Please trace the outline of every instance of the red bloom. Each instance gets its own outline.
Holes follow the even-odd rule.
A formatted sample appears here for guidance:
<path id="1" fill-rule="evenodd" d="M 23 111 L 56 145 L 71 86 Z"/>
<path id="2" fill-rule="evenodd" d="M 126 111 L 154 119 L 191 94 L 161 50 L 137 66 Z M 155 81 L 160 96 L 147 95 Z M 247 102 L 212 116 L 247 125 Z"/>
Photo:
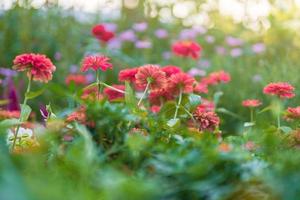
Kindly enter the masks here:
<path id="1" fill-rule="evenodd" d="M 71 82 L 72 82 L 76 84 L 77 85 L 85 85 L 87 84 L 87 80 L 86 76 L 79 74 L 71 74 L 67 76 L 65 81 L 68 86 Z"/>
<path id="2" fill-rule="evenodd" d="M 255 99 L 246 99 L 248 100 L 244 100 L 242 103 L 243 106 L 246 107 L 257 107 L 261 105 L 263 103 L 259 100 Z"/>
<path id="3" fill-rule="evenodd" d="M 51 60 L 44 55 L 40 54 L 35 54 L 31 53 L 29 54 L 23 54 L 19 55 L 14 59 L 13 64 L 14 64 L 13 69 L 17 70 L 18 71 L 27 71 L 27 75 L 29 78 L 32 77 L 32 79 L 36 81 L 47 82 L 52 79 L 52 74 L 56 69 L 56 68 L 51 61 Z"/>
<path id="4" fill-rule="evenodd" d="M 135 82 L 136 79 L 135 76 L 138 71 L 138 68 L 132 68 L 130 69 L 125 69 L 120 71 L 119 74 L 119 81 L 122 81 L 120 82 L 124 81 Z"/>
<path id="5" fill-rule="evenodd" d="M 222 70 L 221 71 L 213 72 L 206 77 L 201 80 L 201 83 L 208 85 L 216 85 L 220 83 L 226 83 L 230 82 L 231 78 L 230 74 L 227 73 Z"/>
<path id="6" fill-rule="evenodd" d="M 108 68 L 112 69 L 112 65 L 109 61 L 109 58 L 105 56 L 101 55 L 90 55 L 85 57 L 82 64 L 81 71 L 84 72 L 90 69 L 95 70 L 101 69 L 102 71 L 106 71 Z"/>
<path id="7" fill-rule="evenodd" d="M 208 89 L 207 84 L 200 82 L 202 83 L 198 83 L 194 88 L 194 92 L 199 93 L 206 93 L 204 94 L 208 93 Z"/>
<path id="8" fill-rule="evenodd" d="M 156 105 L 152 105 L 154 106 L 151 106 L 150 110 L 151 108 L 151 112 L 156 113 L 158 113 L 160 111 L 161 107 Z"/>
<path id="9" fill-rule="evenodd" d="M 15 118 L 19 118 L 20 116 L 20 111 L 12 111 L 4 110 L 0 110 L 0 120 L 7 119 Z"/>
<path id="10" fill-rule="evenodd" d="M 171 94 L 170 90 L 166 89 L 160 89 L 158 90 L 152 90 L 149 95 L 148 97 L 151 104 L 154 105 L 162 105 L 163 102 L 173 99 L 172 92 Z"/>
<path id="11" fill-rule="evenodd" d="M 216 109 L 215 108 L 214 102 L 210 101 L 206 99 L 202 98 L 201 103 L 201 104 L 197 106 L 196 110 L 198 110 L 200 112 L 212 112 Z"/>
<path id="12" fill-rule="evenodd" d="M 186 57 L 190 57 L 194 59 L 198 59 L 200 56 L 201 51 L 202 49 L 200 45 L 198 43 L 190 41 L 178 41 L 172 45 L 172 49 L 173 53 L 179 56 Z"/>
<path id="13" fill-rule="evenodd" d="M 106 30 L 104 25 L 98 24 L 100 25 L 95 25 L 92 29 L 92 34 L 98 39 L 104 42 L 108 42 L 110 40 L 115 36 L 113 32 L 109 31 Z"/>
<path id="14" fill-rule="evenodd" d="M 288 107 L 286 111 L 286 113 L 284 117 L 286 120 L 291 121 L 295 119 L 300 119 L 300 106 L 293 108 L 292 107 Z"/>
<path id="15" fill-rule="evenodd" d="M 124 98 L 124 94 L 122 93 L 107 87 L 106 87 L 103 92 L 108 98 L 109 100 L 110 101 L 118 99 Z M 115 88 L 120 90 L 125 91 L 125 86 L 123 85 L 111 85 Z"/>
<path id="16" fill-rule="evenodd" d="M 68 123 L 72 122 L 76 122 L 89 126 L 94 127 L 95 125 L 96 124 L 92 121 L 88 121 L 87 119 L 86 110 L 87 109 L 83 106 L 82 105 L 79 109 L 73 112 L 68 116 L 66 120 Z"/>
<path id="17" fill-rule="evenodd" d="M 150 88 L 153 90 L 160 89 L 165 87 L 167 81 L 165 72 L 164 72 L 156 65 L 149 64 L 138 68 L 138 71 L 136 75 L 135 74 L 136 82 L 137 86 L 142 88 L 145 89 L 148 83 L 149 81 L 150 83 Z"/>
<path id="18" fill-rule="evenodd" d="M 166 66 L 165 66 L 160 69 L 165 72 L 167 77 L 169 77 L 174 74 L 182 72 L 182 71 L 179 67 L 170 65 Z"/>
<path id="19" fill-rule="evenodd" d="M 271 83 L 264 87 L 263 92 L 266 94 L 272 95 L 276 95 L 281 98 L 283 99 L 287 98 L 291 98 L 295 96 L 294 91 L 294 87 L 288 83 L 284 82 L 279 82 L 275 83 Z"/>
<path id="20" fill-rule="evenodd" d="M 200 126 L 199 127 L 200 131 L 204 131 L 206 130 L 211 131 L 215 130 L 215 128 L 219 125 L 220 121 L 219 117 L 217 116 L 215 112 L 203 112 L 202 110 L 198 109 L 197 108 L 193 115 L 196 120 L 198 121 Z"/>
<path id="21" fill-rule="evenodd" d="M 169 80 L 171 90 L 175 92 L 178 92 L 181 87 L 183 93 L 189 93 L 193 92 L 193 85 L 195 81 L 195 79 L 189 75 L 185 73 L 181 72 L 182 73 L 177 73 L 172 75 Z"/>

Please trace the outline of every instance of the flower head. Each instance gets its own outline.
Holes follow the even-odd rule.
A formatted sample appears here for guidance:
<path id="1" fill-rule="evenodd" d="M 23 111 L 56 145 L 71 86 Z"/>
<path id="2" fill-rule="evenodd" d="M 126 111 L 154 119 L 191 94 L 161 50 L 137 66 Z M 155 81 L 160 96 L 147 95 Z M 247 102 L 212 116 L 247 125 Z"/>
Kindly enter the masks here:
<path id="1" fill-rule="evenodd" d="M 109 58 L 105 56 L 101 55 L 90 55 L 85 57 L 82 64 L 81 71 L 84 72 L 90 69 L 95 70 L 101 69 L 102 71 L 106 71 L 108 68 L 112 69 L 112 65 L 109 61 Z"/>
<path id="2" fill-rule="evenodd" d="M 195 119 L 196 119 L 199 124 L 199 129 L 202 131 L 212 131 L 219 125 L 220 121 L 219 117 L 217 116 L 215 112 L 204 112 L 200 109 L 196 109 L 196 110 L 193 115 Z"/>
<path id="3" fill-rule="evenodd" d="M 193 85 L 195 81 L 195 79 L 189 75 L 185 73 L 181 72 L 182 73 L 177 73 L 172 75 L 169 80 L 170 87 L 172 91 L 177 92 L 181 89 L 183 93 L 189 93 L 193 92 Z"/>
<path id="4" fill-rule="evenodd" d="M 266 86 L 265 86 L 263 90 L 264 94 L 273 95 L 275 95 L 281 98 L 281 99 L 290 98 L 294 97 L 295 96 L 294 91 L 294 87 L 288 83 L 284 82 L 278 82 L 276 83 L 271 83 Z"/>
<path id="5" fill-rule="evenodd" d="M 166 73 L 166 77 L 169 77 L 174 74 L 182 72 L 181 68 L 177 66 L 169 65 L 163 67 L 160 69 Z"/>
<path id="6" fill-rule="evenodd" d="M 18 71 L 27 71 L 27 76 L 32 79 L 36 81 L 47 82 L 52 79 L 52 74 L 56 69 L 56 68 L 51 61 L 51 60 L 44 55 L 40 54 L 36 54 L 31 53 L 27 54 L 23 54 L 16 56 L 16 57 L 13 62 L 14 66 L 12 68 Z"/>
<path id="7" fill-rule="evenodd" d="M 137 86 L 142 88 L 146 88 L 147 84 L 149 83 L 150 88 L 153 90 L 164 88 L 166 84 L 166 76 L 165 72 L 162 71 L 159 66 L 150 64 L 149 64 L 138 68 L 138 71 L 136 75 L 135 74 L 136 82 Z"/>
<path id="8" fill-rule="evenodd" d="M 124 94 L 112 89 L 107 87 L 107 88 L 104 89 L 103 93 L 108 97 L 109 101 L 110 101 L 118 99 L 124 98 Z M 125 91 L 125 86 L 123 85 L 111 85 L 115 88 L 120 90 Z"/>
<path id="9" fill-rule="evenodd" d="M 200 45 L 198 43 L 190 41 L 177 41 L 179 42 L 175 42 L 172 46 L 172 50 L 174 54 L 179 56 L 186 57 L 190 57 L 194 59 L 198 59 L 200 56 L 201 51 L 202 49 Z"/>
<path id="10" fill-rule="evenodd" d="M 173 96 L 170 90 L 163 88 L 162 89 L 154 90 L 151 91 L 148 97 L 149 97 L 149 100 L 152 105 L 160 105 L 166 101 L 173 99 Z"/>
<path id="11" fill-rule="evenodd" d="M 124 81 L 135 82 L 136 79 L 135 76 L 138 71 L 138 68 L 133 68 L 129 69 L 125 69 L 120 71 L 119 74 L 119 81 L 123 82 Z"/>
<path id="12" fill-rule="evenodd" d="M 115 34 L 112 32 L 107 30 L 104 25 L 100 24 L 96 25 L 92 28 L 92 34 L 98 39 L 104 42 L 107 42 L 113 38 L 114 38 Z"/>
<path id="13" fill-rule="evenodd" d="M 72 82 L 76 84 L 74 85 L 86 85 L 88 81 L 87 80 L 86 76 L 79 74 L 71 74 L 67 76 L 65 81 L 67 85 L 71 84 Z"/>
<path id="14" fill-rule="evenodd" d="M 210 101 L 206 99 L 202 98 L 201 103 L 201 104 L 197 106 L 196 110 L 199 112 L 213 112 L 215 110 L 215 106 L 214 102 Z"/>
<path id="15" fill-rule="evenodd" d="M 296 119 L 300 119 L 300 106 L 293 108 L 292 107 L 288 107 L 286 111 L 286 113 L 284 117 L 287 121 L 292 121 Z"/>
<path id="16" fill-rule="evenodd" d="M 194 88 L 194 92 L 199 93 L 206 93 L 204 94 L 208 93 L 208 89 L 207 84 L 203 83 L 202 84 L 201 82 L 197 84 Z"/>
<path id="17" fill-rule="evenodd" d="M 225 71 L 221 70 L 222 71 L 213 72 L 208 75 L 209 76 L 204 78 L 201 80 L 201 84 L 202 83 L 209 85 L 216 85 L 220 83 L 226 83 L 230 82 L 231 78 L 230 74 L 226 73 Z"/>
<path id="18" fill-rule="evenodd" d="M 257 107 L 261 105 L 263 103 L 259 100 L 255 99 L 246 99 L 248 100 L 244 100 L 242 103 L 243 106 L 246 107 Z"/>

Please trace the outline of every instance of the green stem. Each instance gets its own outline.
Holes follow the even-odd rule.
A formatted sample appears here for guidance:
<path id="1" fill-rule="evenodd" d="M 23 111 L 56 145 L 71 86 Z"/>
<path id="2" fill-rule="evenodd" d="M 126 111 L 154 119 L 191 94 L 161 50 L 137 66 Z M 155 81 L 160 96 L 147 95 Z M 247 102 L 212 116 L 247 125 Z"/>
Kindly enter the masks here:
<path id="1" fill-rule="evenodd" d="M 27 95 L 30 91 L 31 87 L 31 84 L 33 77 L 32 75 L 29 79 L 28 86 L 27 84 L 27 89 L 25 95 L 24 100 L 22 105 L 24 106 L 27 105 L 27 101 L 28 101 Z M 20 124 L 19 124 L 16 129 L 14 136 L 15 136 L 13 142 L 11 149 L 13 151 L 15 147 L 17 138 L 18 137 L 18 133 L 20 128 Z M 19 121 L 21 124 L 22 120 L 22 115 L 20 115 Z M 21 108 L 21 112 L 22 114 L 22 110 Z"/>
<path id="2" fill-rule="evenodd" d="M 100 100 L 100 73 L 99 72 L 101 71 L 97 70 L 96 74 L 96 78 L 98 90 L 97 95 L 97 99 Z"/>
<path id="3" fill-rule="evenodd" d="M 180 106 L 182 99 L 182 89 L 180 88 L 179 98 L 178 102 L 176 106 L 176 108 L 173 119 L 176 119 L 177 118 L 178 110 Z"/>
<path id="4" fill-rule="evenodd" d="M 280 112 L 278 112 L 277 119 L 277 126 L 279 130 L 281 126 L 280 119 Z"/>
<path id="5" fill-rule="evenodd" d="M 111 89 L 121 93 L 125 94 L 125 91 L 121 90 L 118 89 L 103 82 L 98 83 L 100 84 Z"/>
<path id="6" fill-rule="evenodd" d="M 254 121 L 254 109 L 252 108 L 250 108 L 250 122 L 253 123 Z"/>
<path id="7" fill-rule="evenodd" d="M 181 106 L 185 111 L 191 118 L 194 124 L 194 126 L 198 128 L 197 122 L 196 121 L 192 113 L 188 112 L 190 111 L 188 110 L 183 106 Z"/>
<path id="8" fill-rule="evenodd" d="M 149 81 L 148 81 L 145 89 L 141 97 L 138 102 L 137 106 L 139 106 L 144 98 L 149 88 L 151 82 Z"/>

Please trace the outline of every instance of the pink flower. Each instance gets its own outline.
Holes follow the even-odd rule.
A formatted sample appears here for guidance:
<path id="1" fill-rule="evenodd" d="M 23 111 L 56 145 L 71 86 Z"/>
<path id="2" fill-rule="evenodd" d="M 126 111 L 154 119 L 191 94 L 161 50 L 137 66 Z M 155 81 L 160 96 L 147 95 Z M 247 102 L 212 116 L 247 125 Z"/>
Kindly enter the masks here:
<path id="1" fill-rule="evenodd" d="M 198 43 L 191 41 L 178 41 L 172 45 L 172 52 L 176 55 L 184 57 L 190 57 L 194 59 L 197 59 L 201 56 L 200 55 L 202 48 Z"/>
<path id="2" fill-rule="evenodd" d="M 217 116 L 215 112 L 203 112 L 203 111 L 199 109 L 195 109 L 197 110 L 193 113 L 193 115 L 195 119 L 199 124 L 200 125 L 199 128 L 201 131 L 214 131 L 218 125 L 219 125 L 220 121 L 219 117 Z"/>
<path id="3" fill-rule="evenodd" d="M 160 89 L 165 87 L 166 83 L 166 76 L 165 72 L 162 71 L 159 66 L 150 64 L 149 64 L 138 68 L 138 71 L 136 75 L 135 74 L 136 82 L 137 86 L 141 88 L 145 89 L 149 81 L 149 85 L 152 91 L 153 90 Z"/>
<path id="4" fill-rule="evenodd" d="M 86 85 L 88 81 L 87 80 L 86 76 L 79 74 L 69 74 L 66 78 L 65 82 L 66 82 L 67 85 L 71 84 L 71 82 L 75 83 L 77 85 Z"/>
<path id="5" fill-rule="evenodd" d="M 300 106 L 293 108 L 292 107 L 288 107 L 286 111 L 286 113 L 284 117 L 287 121 L 292 121 L 296 119 L 300 119 Z"/>
<path id="6" fill-rule="evenodd" d="M 209 85 L 216 85 L 220 83 L 226 83 L 230 82 L 231 78 L 231 76 L 227 73 L 222 70 L 221 71 L 213 72 L 206 77 L 201 80 L 202 83 Z"/>
<path id="7" fill-rule="evenodd" d="M 82 64 L 81 71 L 84 72 L 90 69 L 91 69 L 95 71 L 99 69 L 103 70 L 101 71 L 106 71 L 108 68 L 112 69 L 112 65 L 109 61 L 109 58 L 105 56 L 99 55 L 90 55 L 85 57 Z"/>
<path id="8" fill-rule="evenodd" d="M 275 95 L 281 98 L 281 99 L 290 98 L 294 97 L 295 96 L 294 91 L 294 87 L 288 83 L 284 82 L 279 82 L 275 83 L 271 83 L 264 87 L 263 92 L 265 94 L 271 95 Z"/>
<path id="9" fill-rule="evenodd" d="M 182 72 L 181 68 L 180 68 L 176 66 L 170 65 L 168 65 L 161 68 L 161 70 L 165 72 L 167 77 L 169 77 L 174 74 Z"/>
<path id="10" fill-rule="evenodd" d="M 259 100 L 255 99 L 246 99 L 248 100 L 244 100 L 242 103 L 243 106 L 246 107 L 257 107 L 261 105 L 263 103 Z"/>
<path id="11" fill-rule="evenodd" d="M 47 82 L 52 79 L 52 74 L 56 69 L 56 68 L 51 61 L 51 60 L 44 55 L 40 54 L 36 54 L 30 53 L 28 54 L 23 54 L 19 55 L 14 59 L 13 64 L 14 64 L 13 69 L 14 69 L 18 71 L 27 71 L 27 75 L 30 79 L 32 76 L 32 79 L 36 81 Z"/>
<path id="12" fill-rule="evenodd" d="M 135 76 L 138 71 L 138 68 L 133 68 L 129 69 L 125 69 L 120 71 L 119 74 L 119 81 L 123 82 L 124 81 L 135 82 L 136 79 Z"/>
<path id="13" fill-rule="evenodd" d="M 195 79 L 187 74 L 182 72 L 181 73 L 177 73 L 172 75 L 169 80 L 170 87 L 173 92 L 178 93 L 180 89 L 181 89 L 183 93 L 189 93 L 193 92 L 193 85 L 195 81 Z"/>
<path id="14" fill-rule="evenodd" d="M 206 99 L 202 98 L 201 103 L 201 104 L 197 106 L 196 110 L 198 110 L 200 112 L 213 112 L 215 110 L 215 106 L 214 102 L 210 101 Z"/>
<path id="15" fill-rule="evenodd" d="M 198 83 L 194 88 L 194 92 L 199 93 L 206 93 L 204 94 L 208 93 L 208 89 L 207 84 L 202 83 Z"/>
<path id="16" fill-rule="evenodd" d="M 166 89 L 162 88 L 164 89 L 154 90 L 152 90 L 149 95 L 149 100 L 152 105 L 163 105 L 161 104 L 165 102 L 166 101 L 171 100 L 173 99 L 172 92 L 171 94 L 170 90 Z"/>
<path id="17" fill-rule="evenodd" d="M 159 113 L 161 108 L 160 106 L 154 105 L 152 106 L 151 106 L 150 110 L 151 108 L 151 112 L 155 113 Z"/>
<path id="18" fill-rule="evenodd" d="M 124 98 L 124 94 L 122 93 L 107 87 L 107 88 L 104 89 L 103 93 L 108 97 L 109 101 L 116 100 L 116 99 L 120 99 Z M 125 91 L 125 86 L 123 85 L 111 85 L 115 88 L 120 90 Z"/>

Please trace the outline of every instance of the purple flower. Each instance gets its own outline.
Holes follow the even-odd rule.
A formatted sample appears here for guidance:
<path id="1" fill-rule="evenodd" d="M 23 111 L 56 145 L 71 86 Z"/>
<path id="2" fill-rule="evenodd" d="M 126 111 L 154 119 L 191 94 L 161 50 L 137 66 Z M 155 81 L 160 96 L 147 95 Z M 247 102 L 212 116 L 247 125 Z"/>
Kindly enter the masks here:
<path id="1" fill-rule="evenodd" d="M 166 38 L 168 37 L 168 33 L 167 30 L 163 29 L 157 29 L 155 32 L 156 37 L 161 39 Z"/>
<path id="2" fill-rule="evenodd" d="M 168 51 L 164 51 L 166 52 L 163 52 L 162 56 L 165 60 L 169 60 L 171 58 L 172 54 L 172 53 Z"/>
<path id="3" fill-rule="evenodd" d="M 90 73 L 89 72 L 86 76 L 87 82 L 90 83 L 94 82 L 95 80 L 94 74 Z"/>
<path id="4" fill-rule="evenodd" d="M 225 48 L 221 46 L 217 46 L 215 49 L 216 53 L 220 55 L 225 55 L 226 53 L 226 49 Z"/>
<path id="5" fill-rule="evenodd" d="M 71 74 L 72 73 L 77 73 L 78 71 L 78 66 L 76 65 L 71 65 L 69 70 Z"/>
<path id="6" fill-rule="evenodd" d="M 193 68 L 189 70 L 188 73 L 190 75 L 194 77 L 195 76 L 205 76 L 206 75 L 206 71 L 196 68 Z"/>
<path id="7" fill-rule="evenodd" d="M 259 74 L 257 74 L 253 76 L 252 79 L 253 82 L 261 82 L 263 79 L 261 75 Z"/>
<path id="8" fill-rule="evenodd" d="M 262 43 L 257 43 L 253 45 L 252 46 L 252 51 L 255 53 L 259 54 L 264 52 L 266 48 L 264 44 Z"/>
<path id="9" fill-rule="evenodd" d="M 230 36 L 229 36 L 227 37 L 226 38 L 226 43 L 230 46 L 240 46 L 244 43 L 243 42 L 241 39 Z"/>
<path id="10" fill-rule="evenodd" d="M 179 35 L 179 39 L 182 40 L 192 40 L 196 38 L 198 33 L 193 29 L 183 29 L 180 33 Z"/>
<path id="11" fill-rule="evenodd" d="M 62 56 L 60 52 L 56 52 L 54 55 L 54 59 L 57 61 L 61 60 Z"/>
<path id="12" fill-rule="evenodd" d="M 106 30 L 113 32 L 116 32 L 117 30 L 117 24 L 113 23 L 103 23 L 104 26 Z"/>
<path id="13" fill-rule="evenodd" d="M 139 49 L 144 49 L 151 48 L 152 47 L 152 43 L 149 41 L 145 40 L 143 41 L 139 41 L 135 42 L 135 47 Z"/>
<path id="14" fill-rule="evenodd" d="M 11 111 L 19 111 L 20 109 L 18 97 L 16 89 L 12 80 L 11 79 L 8 82 L 7 100 L 8 99 L 7 109 Z"/>
<path id="15" fill-rule="evenodd" d="M 205 40 L 209 43 L 214 43 L 215 41 L 215 40 L 214 36 L 208 35 L 205 37 Z"/>
<path id="16" fill-rule="evenodd" d="M 136 36 L 134 31 L 132 30 L 127 30 L 125 31 L 121 33 L 120 32 L 119 39 L 122 41 L 129 41 L 133 42 L 136 41 Z"/>
<path id="17" fill-rule="evenodd" d="M 207 31 L 207 29 L 202 26 L 193 26 L 195 27 L 191 28 L 199 34 L 205 34 Z"/>
<path id="18" fill-rule="evenodd" d="M 122 41 L 117 38 L 113 38 L 115 39 L 110 40 L 107 45 L 108 48 L 111 49 L 120 49 L 122 45 Z"/>
<path id="19" fill-rule="evenodd" d="M 230 55 L 233 57 L 238 57 L 242 55 L 243 53 L 242 49 L 240 48 L 235 48 L 230 51 Z"/>
<path id="20" fill-rule="evenodd" d="M 210 61 L 208 60 L 203 59 L 198 62 L 199 67 L 204 68 L 209 68 L 211 65 Z"/>
<path id="21" fill-rule="evenodd" d="M 17 72 L 13 70 L 6 68 L 2 68 L 1 66 L 0 70 L 0 74 L 5 76 L 8 77 L 12 77 L 17 75 Z"/>
<path id="22" fill-rule="evenodd" d="M 48 119 L 49 115 L 49 113 L 45 105 L 41 104 L 40 107 L 40 112 L 43 119 L 45 121 Z"/>
<path id="23" fill-rule="evenodd" d="M 133 29 L 138 32 L 143 32 L 147 29 L 148 25 L 146 22 L 142 22 L 140 23 L 136 23 L 133 25 Z"/>

